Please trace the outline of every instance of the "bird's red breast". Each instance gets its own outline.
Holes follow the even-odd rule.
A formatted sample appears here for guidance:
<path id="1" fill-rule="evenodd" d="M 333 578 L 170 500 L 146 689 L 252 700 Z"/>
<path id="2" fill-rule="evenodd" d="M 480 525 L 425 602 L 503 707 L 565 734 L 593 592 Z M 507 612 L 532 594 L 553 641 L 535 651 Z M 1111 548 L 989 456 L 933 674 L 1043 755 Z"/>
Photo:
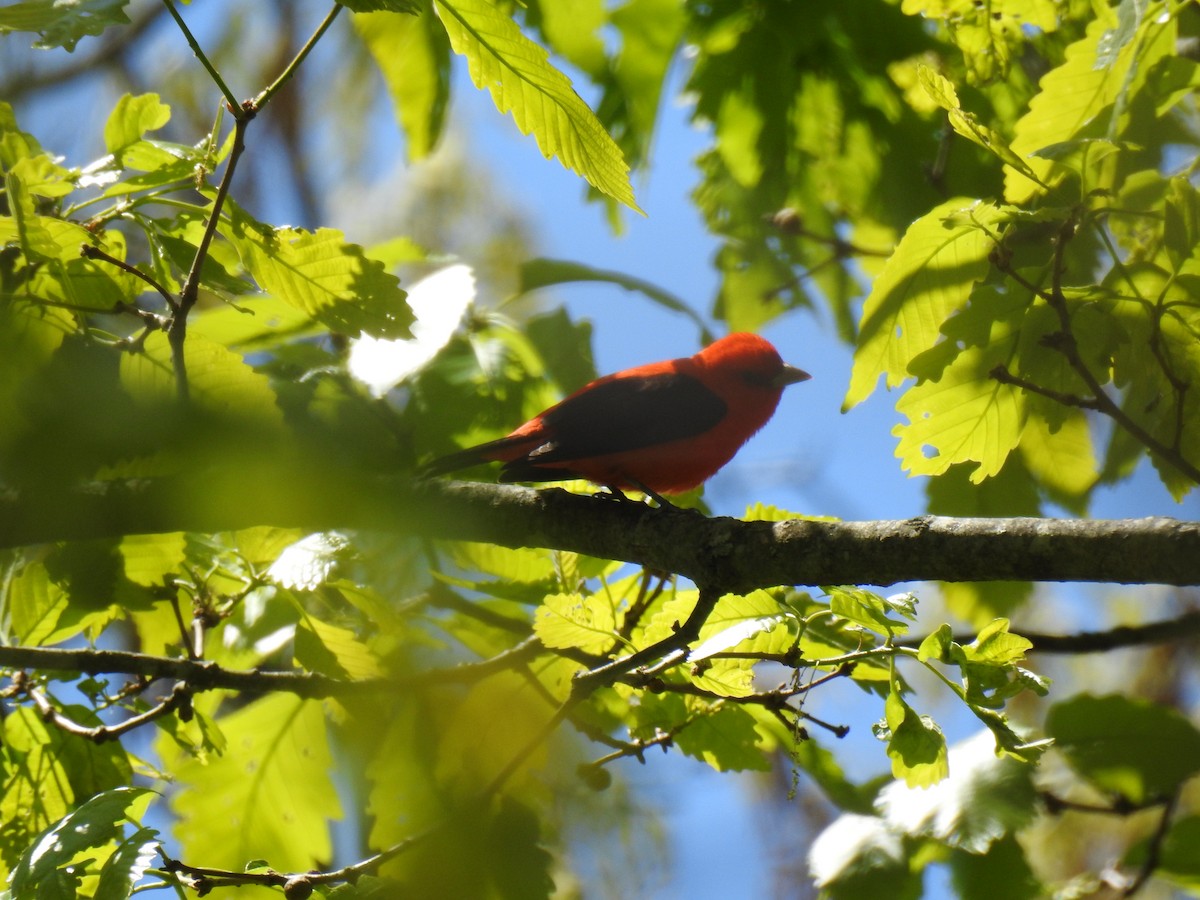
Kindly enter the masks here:
<path id="1" fill-rule="evenodd" d="M 646 489 L 661 494 L 676 494 L 692 489 L 714 475 L 773 415 L 785 386 L 810 378 L 809 374 L 785 364 L 769 341 L 750 333 L 734 333 L 715 342 L 693 356 L 635 367 L 595 380 L 500 439 L 436 460 L 425 468 L 426 474 L 440 474 L 489 460 L 502 461 L 501 482 L 535 482 L 581 478 L 619 490 Z"/>

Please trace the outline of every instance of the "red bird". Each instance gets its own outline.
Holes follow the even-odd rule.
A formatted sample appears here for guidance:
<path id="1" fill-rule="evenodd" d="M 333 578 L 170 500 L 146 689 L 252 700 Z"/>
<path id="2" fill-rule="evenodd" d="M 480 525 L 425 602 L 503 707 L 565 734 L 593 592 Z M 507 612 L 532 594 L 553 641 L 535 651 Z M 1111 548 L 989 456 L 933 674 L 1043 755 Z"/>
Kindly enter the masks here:
<path id="1" fill-rule="evenodd" d="M 686 492 L 710 478 L 773 416 L 785 386 L 810 379 L 810 374 L 784 363 L 771 343 L 752 333 L 735 333 L 716 341 L 693 356 L 639 366 L 596 379 L 503 437 L 432 461 L 422 472 L 433 476 L 491 461 L 503 461 L 500 482 L 539 482 L 583 478 L 618 493 L 629 488 L 653 496 Z"/>

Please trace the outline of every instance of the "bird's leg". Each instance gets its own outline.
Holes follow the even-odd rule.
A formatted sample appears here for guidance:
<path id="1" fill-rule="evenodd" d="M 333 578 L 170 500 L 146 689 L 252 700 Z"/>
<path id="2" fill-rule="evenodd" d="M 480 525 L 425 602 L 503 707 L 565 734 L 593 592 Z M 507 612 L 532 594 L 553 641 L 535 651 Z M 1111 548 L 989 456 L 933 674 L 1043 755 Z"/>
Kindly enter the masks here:
<path id="1" fill-rule="evenodd" d="M 675 509 L 676 507 L 661 495 L 650 489 L 645 485 L 634 479 L 626 477 L 629 484 L 648 497 L 656 502 L 660 508 L 668 508 Z"/>

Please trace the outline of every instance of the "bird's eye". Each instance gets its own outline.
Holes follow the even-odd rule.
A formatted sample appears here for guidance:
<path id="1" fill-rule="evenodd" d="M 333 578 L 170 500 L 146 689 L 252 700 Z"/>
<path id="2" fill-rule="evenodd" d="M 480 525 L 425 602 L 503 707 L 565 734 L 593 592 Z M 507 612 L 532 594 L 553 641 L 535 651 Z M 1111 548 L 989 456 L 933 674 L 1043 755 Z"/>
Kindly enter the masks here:
<path id="1" fill-rule="evenodd" d="M 745 370 L 739 374 L 743 381 L 752 386 L 762 388 L 769 388 L 773 386 L 771 377 L 764 373 L 751 370 Z"/>

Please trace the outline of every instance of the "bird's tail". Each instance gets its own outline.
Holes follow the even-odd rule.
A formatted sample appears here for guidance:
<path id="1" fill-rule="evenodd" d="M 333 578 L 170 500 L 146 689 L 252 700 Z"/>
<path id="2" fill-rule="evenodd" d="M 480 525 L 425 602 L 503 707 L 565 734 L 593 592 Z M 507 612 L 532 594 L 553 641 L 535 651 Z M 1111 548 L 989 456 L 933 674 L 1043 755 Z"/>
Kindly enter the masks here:
<path id="1" fill-rule="evenodd" d="M 419 477 L 434 477 L 494 461 L 507 461 L 521 456 L 529 449 L 531 442 L 528 437 L 515 437 L 509 436 L 452 453 L 433 459 L 419 468 L 417 473 Z"/>

